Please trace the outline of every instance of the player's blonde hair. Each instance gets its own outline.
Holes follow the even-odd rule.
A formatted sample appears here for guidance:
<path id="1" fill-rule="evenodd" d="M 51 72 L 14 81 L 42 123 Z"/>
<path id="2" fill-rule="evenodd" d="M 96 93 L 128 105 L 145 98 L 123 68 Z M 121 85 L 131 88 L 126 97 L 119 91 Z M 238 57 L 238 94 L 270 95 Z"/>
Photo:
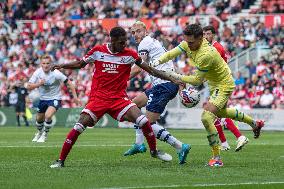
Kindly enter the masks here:
<path id="1" fill-rule="evenodd" d="M 41 60 L 45 59 L 49 59 L 52 60 L 51 56 L 49 54 L 45 54 L 41 56 L 40 59 Z"/>
<path id="2" fill-rule="evenodd" d="M 137 26 L 135 25 L 139 25 L 144 26 L 142 27 L 146 29 L 146 26 L 144 22 L 140 21 L 136 21 L 133 25 L 132 27 Z"/>
<path id="3" fill-rule="evenodd" d="M 51 64 L 55 63 L 54 62 L 54 60 L 52 56 L 48 54 L 45 54 L 41 56 L 40 59 L 41 64 L 42 63 L 44 59 L 48 59 L 48 62 Z"/>

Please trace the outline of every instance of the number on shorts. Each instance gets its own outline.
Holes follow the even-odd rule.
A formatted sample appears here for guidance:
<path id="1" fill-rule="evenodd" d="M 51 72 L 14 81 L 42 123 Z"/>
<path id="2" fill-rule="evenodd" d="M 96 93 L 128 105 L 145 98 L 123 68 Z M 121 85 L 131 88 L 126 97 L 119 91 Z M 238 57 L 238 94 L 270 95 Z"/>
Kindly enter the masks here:
<path id="1" fill-rule="evenodd" d="M 59 106 L 58 105 L 58 100 L 54 100 L 54 102 L 53 102 L 55 107 Z"/>
<path id="2" fill-rule="evenodd" d="M 150 94 L 149 97 L 147 104 L 148 106 L 152 101 L 153 94 Z"/>

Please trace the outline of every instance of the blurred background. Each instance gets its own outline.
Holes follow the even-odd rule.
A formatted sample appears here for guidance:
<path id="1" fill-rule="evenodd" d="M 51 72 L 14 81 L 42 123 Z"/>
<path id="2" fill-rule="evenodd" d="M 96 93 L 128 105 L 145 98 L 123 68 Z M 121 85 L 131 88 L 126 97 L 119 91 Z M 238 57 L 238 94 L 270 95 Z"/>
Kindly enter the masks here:
<path id="1" fill-rule="evenodd" d="M 117 25 L 121 26 L 128 30 L 131 25 L 138 19 L 146 23 L 150 35 L 160 41 L 166 49 L 173 49 L 182 39 L 182 28 L 188 24 L 198 23 L 204 26 L 213 25 L 217 32 L 216 40 L 224 46 L 229 56 L 229 65 L 235 78 L 236 88 L 232 95 L 228 105 L 249 111 L 254 110 L 264 113 L 263 107 L 272 113 L 281 113 L 284 108 L 284 53 L 283 49 L 284 37 L 283 29 L 284 23 L 284 0 L 160 0 L 132 0 L 83 0 L 79 1 L 71 0 L 1 0 L 0 27 L 0 108 L 11 107 L 15 104 L 14 86 L 24 86 L 33 73 L 39 66 L 39 57 L 46 53 L 51 55 L 55 64 L 66 63 L 80 58 L 95 45 L 108 42 L 108 30 Z M 73 71 L 64 71 L 77 87 L 78 95 L 84 105 L 88 100 L 93 70 L 88 64 L 84 69 Z M 147 73 L 143 73 L 129 81 L 128 94 L 131 99 L 151 86 Z M 175 60 L 175 65 L 178 72 L 189 75 L 194 70 L 190 65 L 187 57 L 183 55 Z M 77 108 L 67 88 L 63 84 L 62 89 L 63 95 L 62 104 L 63 108 Z M 35 107 L 39 97 L 39 93 L 35 90 L 29 92 L 27 103 L 28 108 Z M 168 109 L 180 110 L 184 109 L 176 97 L 169 105 Z M 130 48 L 136 49 L 135 42 L 129 31 L 128 36 L 128 44 Z M 202 107 L 202 103 L 208 96 L 206 89 L 201 90 L 202 101 L 197 108 Z M 172 120 L 178 120 L 177 116 L 172 113 Z"/>

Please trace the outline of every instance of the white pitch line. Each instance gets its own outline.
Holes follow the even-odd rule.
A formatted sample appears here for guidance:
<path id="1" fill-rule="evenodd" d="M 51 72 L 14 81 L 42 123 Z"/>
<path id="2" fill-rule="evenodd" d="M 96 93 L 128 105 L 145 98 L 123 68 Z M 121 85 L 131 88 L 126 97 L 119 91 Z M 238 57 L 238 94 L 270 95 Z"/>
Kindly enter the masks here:
<path id="1" fill-rule="evenodd" d="M 231 183 L 227 184 L 223 183 L 203 184 L 199 184 L 185 185 L 165 185 L 149 186 L 137 187 L 139 186 L 133 187 L 113 187 L 97 188 L 100 189 L 135 189 L 144 188 L 148 189 L 155 188 L 171 188 L 188 187 L 201 187 L 224 186 L 230 186 L 247 185 L 260 185 L 277 184 L 284 184 L 284 180 L 283 182 L 255 182 L 237 183 Z"/>
<path id="2" fill-rule="evenodd" d="M 58 145 L 52 145 L 42 146 L 38 145 L 41 143 L 32 143 L 35 145 L 0 145 L 0 148 L 47 148 L 62 147 L 62 144 Z M 83 145 L 78 144 L 75 146 L 82 147 L 128 147 L 132 145 L 126 144 L 117 145 L 107 144 L 103 144 L 99 145 L 93 144 L 81 144 Z M 207 146 L 207 144 L 190 144 L 193 146 Z M 284 145 L 284 144 L 270 144 L 268 145 L 275 146 Z M 249 144 L 252 145 L 266 145 L 264 144 Z M 30 143 L 31 142 L 26 142 L 26 144 Z M 280 157 L 284 157 L 284 156 L 280 156 Z"/>
<path id="3" fill-rule="evenodd" d="M 62 147 L 62 145 L 57 145 L 41 146 L 37 146 L 36 144 L 34 145 L 13 145 L 1 146 L 0 144 L 0 148 L 47 148 Z M 127 147 L 127 146 L 129 147 L 130 145 L 95 145 L 95 144 L 93 145 L 89 144 L 91 145 L 86 144 L 88 145 L 81 144 L 83 145 L 76 145 L 74 146 L 81 147 Z"/>

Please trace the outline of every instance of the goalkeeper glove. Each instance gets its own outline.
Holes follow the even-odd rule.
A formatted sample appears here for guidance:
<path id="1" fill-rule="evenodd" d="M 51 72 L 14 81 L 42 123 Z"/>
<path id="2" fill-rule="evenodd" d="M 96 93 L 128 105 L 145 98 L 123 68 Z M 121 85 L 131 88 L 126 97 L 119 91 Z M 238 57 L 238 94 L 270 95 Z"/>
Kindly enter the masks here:
<path id="1" fill-rule="evenodd" d="M 160 66 L 160 62 L 158 59 L 154 61 L 151 61 L 149 64 L 149 66 L 154 67 L 158 66 L 159 64 Z"/>

